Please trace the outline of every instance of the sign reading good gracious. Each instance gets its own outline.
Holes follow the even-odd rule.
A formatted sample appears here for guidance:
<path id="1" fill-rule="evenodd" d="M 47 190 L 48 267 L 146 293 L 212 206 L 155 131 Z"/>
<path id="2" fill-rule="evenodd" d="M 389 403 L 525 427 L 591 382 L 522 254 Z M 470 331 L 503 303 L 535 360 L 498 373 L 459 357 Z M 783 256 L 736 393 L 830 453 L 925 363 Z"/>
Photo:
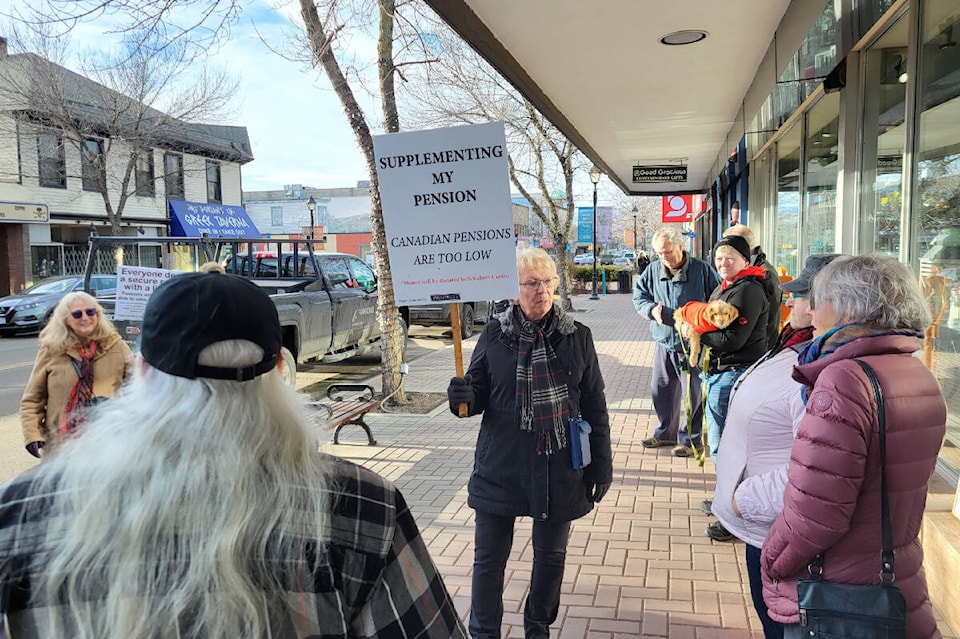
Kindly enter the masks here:
<path id="1" fill-rule="evenodd" d="M 477 125 L 374 136 L 374 147 L 386 238 L 397 305 L 422 305 L 440 302 L 469 301 L 514 298 L 519 293 L 504 128 L 502 122 Z"/>
<path id="2" fill-rule="evenodd" d="M 688 178 L 688 171 L 687 166 L 667 165 L 633 165 L 633 183 L 652 183 L 675 182 L 686 182 Z"/>

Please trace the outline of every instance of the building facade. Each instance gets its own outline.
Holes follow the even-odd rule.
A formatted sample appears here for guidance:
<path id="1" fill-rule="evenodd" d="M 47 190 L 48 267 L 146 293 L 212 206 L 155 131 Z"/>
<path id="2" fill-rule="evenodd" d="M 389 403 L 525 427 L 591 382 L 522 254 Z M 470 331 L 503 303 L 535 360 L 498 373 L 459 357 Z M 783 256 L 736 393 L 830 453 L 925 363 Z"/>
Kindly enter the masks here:
<path id="1" fill-rule="evenodd" d="M 241 204 L 241 166 L 253 159 L 246 128 L 172 121 L 153 130 L 149 146 L 133 141 L 128 132 L 112 130 L 103 120 L 102 111 L 87 104 L 75 114 L 88 133 L 78 140 L 75 132 L 57 126 L 55 118 L 45 117 L 42 107 L 31 103 L 22 88 L 4 91 L 0 106 L 0 295 L 16 292 L 46 276 L 82 273 L 90 233 L 113 234 L 102 192 L 105 187 L 115 212 L 122 202 L 120 234 L 144 238 L 170 235 L 169 201 L 234 206 Z M 0 83 L 18 83 L 37 68 L 57 71 L 43 77 L 63 84 L 67 104 L 72 104 L 71 92 L 101 98 L 118 95 L 105 87 L 32 54 L 6 55 L 6 43 L 0 39 Z M 143 247 L 143 264 L 155 265 L 155 251 Z"/>

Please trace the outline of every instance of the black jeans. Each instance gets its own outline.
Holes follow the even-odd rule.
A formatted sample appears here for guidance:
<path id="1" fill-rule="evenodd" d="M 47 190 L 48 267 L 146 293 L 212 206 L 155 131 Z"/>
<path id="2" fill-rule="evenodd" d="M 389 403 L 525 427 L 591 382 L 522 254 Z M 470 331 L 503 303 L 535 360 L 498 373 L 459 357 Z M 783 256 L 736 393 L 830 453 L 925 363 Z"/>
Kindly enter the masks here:
<path id="1" fill-rule="evenodd" d="M 504 575 L 513 540 L 515 518 L 475 511 L 475 555 L 472 582 L 472 594 L 469 631 L 472 639 L 500 639 L 503 613 Z M 534 521 L 532 538 L 534 553 L 534 561 L 529 592 L 524 609 L 525 635 L 527 639 L 545 639 L 549 637 L 549 625 L 555 621 L 558 614 L 561 585 L 564 571 L 566 550 L 571 522 L 550 522 Z"/>

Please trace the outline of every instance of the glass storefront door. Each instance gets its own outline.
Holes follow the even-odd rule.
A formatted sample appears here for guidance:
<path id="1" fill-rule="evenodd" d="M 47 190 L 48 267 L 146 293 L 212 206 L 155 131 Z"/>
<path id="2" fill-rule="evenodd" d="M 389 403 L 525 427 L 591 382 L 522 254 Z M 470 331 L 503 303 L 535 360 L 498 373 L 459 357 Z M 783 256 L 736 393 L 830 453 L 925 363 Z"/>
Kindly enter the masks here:
<path id="1" fill-rule="evenodd" d="M 940 459 L 956 474 L 960 467 L 960 41 L 960 4 L 955 0 L 925 0 L 919 57 L 919 103 L 917 181 L 917 193 L 912 210 L 918 229 L 920 283 L 934 318 L 934 325 L 928 333 L 924 348 L 924 359 L 939 378 L 948 406 L 948 430 Z"/>
<path id="2" fill-rule="evenodd" d="M 799 275 L 799 233 L 801 161 L 801 125 L 797 122 L 776 144 L 777 154 L 776 184 L 777 188 L 775 220 L 773 263 L 786 268 L 788 273 L 794 276 Z"/>
<path id="3" fill-rule="evenodd" d="M 837 222 L 837 190 L 839 145 L 838 147 L 840 94 L 832 93 L 823 96 L 807 113 L 807 129 L 805 164 L 803 246 L 805 255 L 834 252 Z"/>
<path id="4" fill-rule="evenodd" d="M 905 109 L 906 103 L 906 72 L 909 16 L 903 16 L 882 35 L 864 54 L 863 144 L 861 162 L 862 169 L 861 214 L 859 252 L 877 251 L 899 257 L 901 234 L 902 185 L 904 151 L 906 143 Z"/>

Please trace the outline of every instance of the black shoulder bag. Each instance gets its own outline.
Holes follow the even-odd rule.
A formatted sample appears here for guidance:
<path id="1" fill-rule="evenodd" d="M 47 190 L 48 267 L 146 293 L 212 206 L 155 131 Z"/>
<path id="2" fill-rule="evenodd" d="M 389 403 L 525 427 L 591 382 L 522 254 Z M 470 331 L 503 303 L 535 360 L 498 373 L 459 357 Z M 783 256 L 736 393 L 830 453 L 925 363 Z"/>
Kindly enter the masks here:
<path id="1" fill-rule="evenodd" d="M 862 360 L 855 360 L 865 372 L 872 385 L 876 402 L 879 425 L 879 442 L 881 462 L 881 524 L 882 542 L 879 584 L 868 586 L 826 582 L 821 579 L 823 568 L 823 554 L 818 554 L 807 567 L 811 578 L 798 581 L 798 598 L 801 628 L 805 637 L 826 637 L 842 639 L 906 639 L 906 605 L 903 595 L 894 585 L 894 556 L 885 467 L 886 442 L 885 437 L 885 413 L 882 391 L 873 369 Z"/>

